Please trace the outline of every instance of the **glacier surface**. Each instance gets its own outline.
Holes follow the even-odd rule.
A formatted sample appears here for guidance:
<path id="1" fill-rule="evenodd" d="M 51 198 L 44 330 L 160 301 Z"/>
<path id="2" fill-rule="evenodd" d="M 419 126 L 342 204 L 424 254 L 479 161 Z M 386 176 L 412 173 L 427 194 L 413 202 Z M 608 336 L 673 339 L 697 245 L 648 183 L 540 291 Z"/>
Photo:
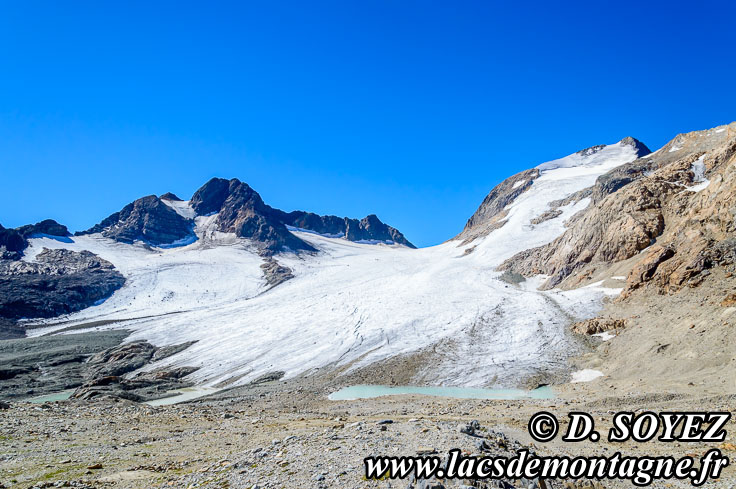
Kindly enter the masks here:
<path id="1" fill-rule="evenodd" d="M 200 367 L 188 378 L 205 387 L 241 385 L 271 371 L 284 371 L 288 377 L 341 367 L 348 371 L 399 356 L 415 355 L 423 360 L 414 381 L 433 385 L 515 387 L 535 374 L 567 368 L 566 358 L 578 348 L 577 340 L 565 330 L 571 320 L 593 316 L 610 290 L 596 285 L 569 291 L 537 291 L 536 286 L 542 278 L 530 279 L 518 286 L 501 281 L 495 267 L 520 251 L 549 243 L 565 231 L 564 221 L 588 205 L 588 198 L 562 208 L 563 214 L 533 226 L 530 221 L 549 209 L 549 203 L 592 185 L 600 174 L 636 158 L 633 147 L 614 143 L 589 156 L 577 154 L 539 166 L 541 174 L 510 206 L 503 226 L 469 245 L 461 246 L 457 240 L 417 250 L 395 245 L 357 243 L 292 228 L 292 232 L 318 249 L 318 253 L 281 253 L 274 258 L 293 271 L 294 278 L 272 289 L 265 283 L 260 266 L 264 262 L 247 240 L 214 231 L 212 225 L 216 216 L 197 217 L 195 231 L 199 239 L 189 245 L 168 249 L 118 243 L 98 235 L 79 236 L 66 243 L 43 237 L 33 239 L 24 259 L 31 260 L 44 248 L 86 249 L 113 263 L 127 279 L 126 284 L 105 302 L 30 330 L 29 335 L 38 335 L 99 321 L 94 328 L 125 328 L 134 331 L 127 341 L 146 339 L 159 346 L 198 341 L 183 352 L 146 367 L 150 370 L 164 365 Z M 187 202 L 166 202 L 183 215 L 193 217 Z"/>

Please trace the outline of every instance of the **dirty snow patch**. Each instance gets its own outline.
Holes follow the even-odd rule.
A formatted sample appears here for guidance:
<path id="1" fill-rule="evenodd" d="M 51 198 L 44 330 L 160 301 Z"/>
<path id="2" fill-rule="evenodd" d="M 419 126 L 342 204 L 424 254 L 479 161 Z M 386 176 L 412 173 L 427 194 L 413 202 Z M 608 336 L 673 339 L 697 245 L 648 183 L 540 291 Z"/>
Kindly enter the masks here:
<path id="1" fill-rule="evenodd" d="M 571 383 L 589 382 L 598 378 L 604 376 L 604 374 L 598 370 L 588 369 L 584 369 L 579 371 L 571 373 L 572 378 Z"/>

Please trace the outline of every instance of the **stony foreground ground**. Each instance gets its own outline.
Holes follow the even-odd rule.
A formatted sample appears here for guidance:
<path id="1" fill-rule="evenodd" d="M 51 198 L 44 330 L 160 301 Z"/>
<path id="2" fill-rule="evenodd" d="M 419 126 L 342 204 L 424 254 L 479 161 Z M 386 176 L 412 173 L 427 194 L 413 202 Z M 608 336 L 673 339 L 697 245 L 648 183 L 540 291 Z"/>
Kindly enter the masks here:
<path id="1" fill-rule="evenodd" d="M 622 409 L 663 411 L 679 409 L 736 410 L 734 395 L 695 399 L 673 395 L 646 395 L 602 398 L 584 390 L 563 392 L 560 399 L 533 401 L 496 401 L 464 400 L 419 396 L 396 396 L 356 401 L 327 401 L 325 392 L 302 384 L 282 382 L 241 391 L 232 397 L 157 408 L 124 400 L 68 401 L 40 404 L 14 402 L 0 412 L 0 485 L 5 487 L 184 488 L 367 488 L 376 487 L 423 488 L 462 487 L 461 482 L 368 481 L 364 479 L 363 458 L 370 455 L 410 455 L 459 448 L 470 453 L 479 453 L 479 441 L 484 439 L 491 452 L 500 453 L 525 446 L 545 455 L 613 454 L 699 455 L 718 445 L 729 456 L 736 459 L 736 425 L 732 420 L 728 427 L 729 435 L 724 444 L 647 443 L 641 444 L 575 443 L 532 443 L 526 427 L 530 415 L 542 409 L 552 412 L 562 421 L 570 411 L 581 410 L 594 414 L 599 431 L 607 434 L 612 413 Z M 620 482 L 591 485 L 561 481 L 546 481 L 546 488 L 582 487 L 631 487 Z M 721 480 L 709 482 L 705 487 L 724 489 L 736 487 L 736 471 L 730 466 Z M 473 419 L 480 423 L 476 437 L 460 432 Z M 676 480 L 651 487 L 691 487 Z M 539 487 L 534 483 L 516 483 L 515 487 Z M 571 399 L 595 399 L 583 403 Z"/>

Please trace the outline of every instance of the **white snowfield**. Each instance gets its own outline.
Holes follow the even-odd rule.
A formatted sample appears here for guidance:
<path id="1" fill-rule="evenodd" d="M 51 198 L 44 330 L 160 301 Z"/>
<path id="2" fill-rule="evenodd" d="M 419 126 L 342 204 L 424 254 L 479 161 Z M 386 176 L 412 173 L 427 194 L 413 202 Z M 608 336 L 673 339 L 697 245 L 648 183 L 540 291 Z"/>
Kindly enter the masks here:
<path id="1" fill-rule="evenodd" d="M 281 253 L 274 258 L 293 270 L 294 278 L 274 288 L 267 288 L 260 266 L 263 262 L 246 240 L 211 231 L 212 216 L 196 218 L 198 241 L 183 247 L 163 249 L 117 243 L 97 235 L 74 237 L 71 244 L 44 238 L 33 239 L 25 259 L 32 260 L 43 247 L 91 251 L 114 264 L 127 279 L 126 284 L 103 303 L 49 323 L 49 327 L 29 331 L 36 335 L 94 321 L 118 320 L 96 328 L 125 328 L 134 331 L 128 340 L 146 339 L 159 346 L 194 340 L 198 342 L 179 354 L 146 367 L 150 370 L 166 365 L 201 367 L 188 378 L 207 387 L 245 384 L 267 372 L 284 371 L 287 377 L 343 366 L 350 370 L 399 355 L 417 355 L 422 366 L 413 381 L 438 385 L 516 387 L 533 374 L 567 368 L 566 358 L 579 349 L 575 339 L 567 334 L 565 327 L 572 319 L 594 316 L 604 295 L 618 292 L 596 286 L 565 292 L 535 290 L 540 278 L 528 280 L 519 286 L 502 282 L 494 268 L 517 252 L 548 243 L 564 231 L 564 221 L 589 204 L 587 199 L 566 207 L 558 217 L 533 226 L 529 221 L 548 210 L 548 203 L 592 185 L 599 174 L 635 158 L 634 148 L 615 143 L 586 158 L 575 154 L 539 167 L 543 174 L 509 206 L 504 226 L 466 247 L 455 241 L 417 250 L 395 245 L 362 244 L 293 229 L 293 233 L 318 248 L 317 254 Z M 177 212 L 188 215 L 188 203 L 175 203 Z"/>

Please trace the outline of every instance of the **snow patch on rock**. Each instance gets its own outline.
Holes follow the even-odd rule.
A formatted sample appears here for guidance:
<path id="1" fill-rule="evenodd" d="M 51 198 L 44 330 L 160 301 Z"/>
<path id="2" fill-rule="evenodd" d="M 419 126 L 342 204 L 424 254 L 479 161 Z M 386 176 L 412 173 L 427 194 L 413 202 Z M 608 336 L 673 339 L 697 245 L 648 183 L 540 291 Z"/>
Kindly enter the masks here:
<path id="1" fill-rule="evenodd" d="M 699 192 L 703 190 L 709 186 L 710 182 L 709 180 L 705 178 L 705 174 L 706 168 L 703 160 L 705 156 L 701 156 L 692 164 L 691 171 L 693 172 L 694 176 L 693 180 L 696 185 L 691 186 L 686 188 L 690 191 L 695 192 Z"/>
<path id="2" fill-rule="evenodd" d="M 166 199 L 162 198 L 161 201 L 165 204 L 171 208 L 181 216 L 187 219 L 194 219 L 196 215 L 195 211 L 190 205 L 190 201 L 179 201 Z"/>

